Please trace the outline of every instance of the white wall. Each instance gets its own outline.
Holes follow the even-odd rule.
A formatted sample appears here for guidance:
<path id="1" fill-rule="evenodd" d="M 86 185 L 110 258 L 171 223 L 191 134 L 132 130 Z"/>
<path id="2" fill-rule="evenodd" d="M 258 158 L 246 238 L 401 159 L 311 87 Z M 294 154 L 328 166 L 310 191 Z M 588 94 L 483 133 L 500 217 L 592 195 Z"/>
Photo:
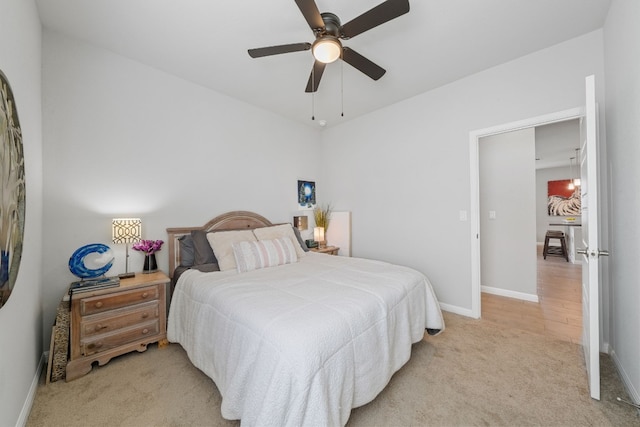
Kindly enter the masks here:
<path id="1" fill-rule="evenodd" d="M 319 136 L 317 131 L 133 61 L 73 39 L 45 30 L 43 62 L 44 137 L 45 217 L 43 267 L 48 282 L 44 290 L 44 326 L 53 321 L 57 304 L 74 278 L 67 268 L 69 256 L 81 245 L 96 242 L 108 244 L 116 250 L 117 263 L 109 274 L 124 272 L 124 247 L 112 245 L 110 226 L 112 217 L 133 216 L 143 219 L 143 238 L 166 240 L 166 227 L 201 225 L 216 215 L 232 210 L 252 210 L 276 222 L 290 222 L 297 211 L 297 179 L 315 180 L 322 190 L 318 175 L 318 163 L 309 160 L 318 157 Z M 141 253 L 130 251 L 130 270 L 140 271 L 143 263 Z M 158 253 L 159 267 L 165 271 L 169 268 L 166 248 Z"/>
<path id="2" fill-rule="evenodd" d="M 34 2 L 30 0 L 3 0 L 0 13 L 0 67 L 11 84 L 23 136 L 26 183 L 26 215 L 23 253 L 15 287 L 6 305 L 0 309 L 0 426 L 12 426 L 25 421 L 30 408 L 22 406 L 31 400 L 26 397 L 35 391 L 33 382 L 43 350 L 41 338 L 43 334 L 41 311 L 42 275 L 41 270 L 42 222 L 42 139 L 41 116 L 41 38 L 40 22 Z"/>
<path id="3" fill-rule="evenodd" d="M 481 283 L 484 291 L 533 301 L 537 301 L 536 246 L 535 231 L 536 216 L 535 203 L 535 132 L 534 128 L 520 130 L 481 138 L 479 142 L 479 189 L 481 252 Z"/>
<path id="4" fill-rule="evenodd" d="M 459 212 L 470 210 L 469 132 L 475 130 L 565 110 L 584 105 L 584 78 L 591 73 L 603 81 L 602 31 L 595 32 L 476 74 L 324 131 L 322 135 L 323 163 L 328 166 L 324 187 L 336 210 L 352 210 L 353 255 L 395 261 L 415 268 L 429 275 L 439 299 L 447 309 L 470 313 L 471 299 L 470 223 L 459 220 Z M 602 100 L 602 88 L 597 95 Z"/>
<path id="5" fill-rule="evenodd" d="M 606 104 L 607 118 L 606 135 L 610 176 L 609 203 L 611 207 L 610 224 L 611 237 L 609 242 L 611 323 L 609 344 L 621 375 L 636 403 L 640 402 L 640 309 L 640 265 L 637 251 L 640 240 L 640 222 L 637 217 L 640 210 L 640 199 L 637 192 L 640 187 L 640 128 L 638 120 L 640 112 L 640 27 L 637 20 L 640 15 L 640 3 L 636 0 L 613 0 L 604 28 L 604 38 L 606 73 Z"/>

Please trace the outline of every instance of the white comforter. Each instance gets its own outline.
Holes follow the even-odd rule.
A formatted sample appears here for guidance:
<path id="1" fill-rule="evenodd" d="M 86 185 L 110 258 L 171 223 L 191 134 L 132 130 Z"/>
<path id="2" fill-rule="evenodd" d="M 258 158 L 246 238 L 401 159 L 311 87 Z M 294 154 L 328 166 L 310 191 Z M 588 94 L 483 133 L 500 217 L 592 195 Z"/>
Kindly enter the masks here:
<path id="1" fill-rule="evenodd" d="M 214 380 L 222 396 L 222 416 L 228 419 L 241 419 L 242 425 L 289 426 L 341 426 L 347 422 L 351 409 L 372 401 L 387 384 L 393 374 L 410 359 L 411 344 L 422 340 L 426 329 L 445 329 L 437 300 L 426 277 L 415 270 L 377 261 L 309 253 L 296 263 L 244 273 L 228 272 L 202 273 L 193 269 L 182 274 L 173 294 L 168 323 L 168 339 L 183 346 L 194 365 Z"/>

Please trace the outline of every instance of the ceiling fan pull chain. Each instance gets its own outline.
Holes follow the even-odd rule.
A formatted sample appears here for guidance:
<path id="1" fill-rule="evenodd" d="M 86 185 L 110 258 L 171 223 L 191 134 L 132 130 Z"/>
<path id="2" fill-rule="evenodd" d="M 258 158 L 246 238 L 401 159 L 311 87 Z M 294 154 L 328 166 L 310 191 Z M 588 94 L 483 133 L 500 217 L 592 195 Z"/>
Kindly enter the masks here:
<path id="1" fill-rule="evenodd" d="M 311 121 L 315 120 L 315 74 L 315 64 L 312 70 L 311 78 L 312 80 L 312 93 L 311 91 L 312 99 L 312 104 L 311 108 L 312 110 L 312 114 Z"/>
<path id="2" fill-rule="evenodd" d="M 341 61 L 341 117 L 344 117 L 344 78 L 343 74 L 344 66 L 344 61 Z"/>

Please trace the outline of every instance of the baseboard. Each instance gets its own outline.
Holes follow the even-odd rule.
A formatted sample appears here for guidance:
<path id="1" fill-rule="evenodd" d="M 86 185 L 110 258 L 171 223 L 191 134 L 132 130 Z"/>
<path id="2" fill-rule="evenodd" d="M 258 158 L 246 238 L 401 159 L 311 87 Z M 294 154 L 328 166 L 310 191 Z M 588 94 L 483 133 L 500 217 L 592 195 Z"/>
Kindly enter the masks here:
<path id="1" fill-rule="evenodd" d="M 467 317 L 476 318 L 473 314 L 472 310 L 463 308 L 456 306 L 443 303 L 440 303 L 441 310 L 449 312 Z"/>
<path id="2" fill-rule="evenodd" d="M 39 363 L 27 395 L 27 397 L 24 403 L 18 419 L 16 423 L 16 427 L 25 427 L 34 402 L 41 374 L 46 365 L 48 358 L 48 352 L 44 352 L 42 356 Z"/>
<path id="3" fill-rule="evenodd" d="M 484 292 L 490 294 L 512 298 L 532 302 L 538 303 L 539 299 L 537 295 L 508 290 L 497 288 L 485 286 L 481 286 L 481 292 Z"/>
<path id="4" fill-rule="evenodd" d="M 612 349 L 609 354 L 625 386 L 625 388 L 631 399 L 635 404 L 640 404 L 640 391 L 636 390 L 631 380 L 624 369 L 614 350 Z"/>

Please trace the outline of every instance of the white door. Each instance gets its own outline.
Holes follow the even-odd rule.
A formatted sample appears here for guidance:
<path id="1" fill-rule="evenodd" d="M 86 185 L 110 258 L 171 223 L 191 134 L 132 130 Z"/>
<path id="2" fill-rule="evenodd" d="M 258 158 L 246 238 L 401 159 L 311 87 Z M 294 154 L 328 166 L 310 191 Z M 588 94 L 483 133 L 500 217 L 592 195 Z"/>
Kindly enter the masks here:
<path id="1" fill-rule="evenodd" d="M 599 335 L 599 256 L 608 255 L 605 250 L 600 252 L 598 238 L 598 191 L 597 168 L 597 106 L 595 100 L 595 83 L 594 76 L 588 76 L 586 80 L 586 107 L 585 116 L 581 121 L 581 147 L 580 154 L 581 176 L 582 230 L 582 247 L 577 252 L 583 255 L 582 270 L 583 335 L 582 339 L 591 397 L 600 400 Z"/>

